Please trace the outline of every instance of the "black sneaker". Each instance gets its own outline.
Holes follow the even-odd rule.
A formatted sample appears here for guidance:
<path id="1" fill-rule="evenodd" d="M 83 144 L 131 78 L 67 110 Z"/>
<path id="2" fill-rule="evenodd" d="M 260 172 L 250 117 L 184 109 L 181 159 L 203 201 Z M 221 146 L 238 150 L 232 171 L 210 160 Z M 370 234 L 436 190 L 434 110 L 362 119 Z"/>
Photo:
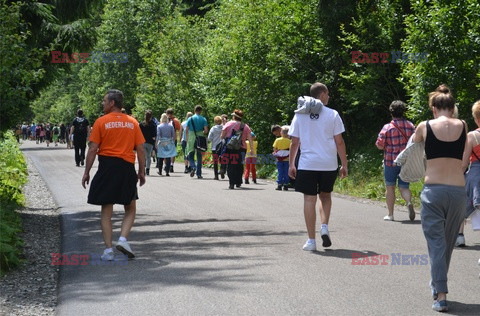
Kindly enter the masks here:
<path id="1" fill-rule="evenodd" d="M 150 169 L 148 168 L 146 168 L 146 174 L 148 177 Z"/>
<path id="2" fill-rule="evenodd" d="M 282 185 L 279 184 L 275 190 L 282 190 Z"/>
<path id="3" fill-rule="evenodd" d="M 283 188 L 284 191 L 288 191 L 288 186 L 286 185 L 284 185 Z"/>
<path id="4" fill-rule="evenodd" d="M 84 166 L 84 159 L 82 159 L 81 162 L 81 166 Z"/>
<path id="5" fill-rule="evenodd" d="M 184 173 L 186 174 L 190 172 L 188 167 L 185 167 Z"/>
<path id="6" fill-rule="evenodd" d="M 245 180 L 244 178 L 244 183 L 247 184 L 249 184 L 249 180 L 247 177 Z"/>
<path id="7" fill-rule="evenodd" d="M 193 177 L 195 174 L 196 169 L 194 169 L 192 168 L 190 172 L 190 177 Z"/>
<path id="8" fill-rule="evenodd" d="M 256 179 L 251 180 L 254 181 L 252 182 L 256 184 L 257 183 Z"/>
<path id="9" fill-rule="evenodd" d="M 171 165 L 170 168 L 170 172 L 172 172 L 173 174 L 174 170 L 173 165 Z"/>

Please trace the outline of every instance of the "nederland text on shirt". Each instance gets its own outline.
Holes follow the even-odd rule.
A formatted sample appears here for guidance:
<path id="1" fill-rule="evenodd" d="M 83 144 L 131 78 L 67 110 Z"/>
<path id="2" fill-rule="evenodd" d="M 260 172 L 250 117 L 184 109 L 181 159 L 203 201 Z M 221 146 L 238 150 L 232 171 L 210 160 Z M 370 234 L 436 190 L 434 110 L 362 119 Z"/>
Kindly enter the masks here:
<path id="1" fill-rule="evenodd" d="M 116 128 L 127 128 L 134 129 L 134 124 L 130 122 L 107 122 L 109 123 L 105 123 L 105 129 Z"/>

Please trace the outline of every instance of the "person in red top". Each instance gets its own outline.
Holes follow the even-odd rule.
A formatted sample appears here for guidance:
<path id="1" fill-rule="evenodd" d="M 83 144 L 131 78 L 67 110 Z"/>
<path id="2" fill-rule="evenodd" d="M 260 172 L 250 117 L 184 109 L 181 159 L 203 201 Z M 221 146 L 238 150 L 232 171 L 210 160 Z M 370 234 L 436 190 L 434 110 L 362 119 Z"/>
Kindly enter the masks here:
<path id="1" fill-rule="evenodd" d="M 404 118 L 404 113 L 407 108 L 405 103 L 397 100 L 392 102 L 389 107 L 392 118 L 391 122 L 384 125 L 378 136 L 376 143 L 377 148 L 384 151 L 384 173 L 386 189 L 386 199 L 388 215 L 383 218 L 387 221 L 393 221 L 393 216 L 395 200 L 395 189 L 398 179 L 398 185 L 400 192 L 408 207 L 410 220 L 414 221 L 415 215 L 413 206 L 411 203 L 411 192 L 409 188 L 409 183 L 402 181 L 399 176 L 401 167 L 394 164 L 395 159 L 401 151 L 405 148 L 410 137 L 415 132 L 415 126 L 409 121 Z"/>
<path id="2" fill-rule="evenodd" d="M 221 139 L 232 138 L 234 131 L 238 132 L 243 129 L 241 136 L 242 144 L 240 150 L 232 149 L 227 149 L 226 153 L 228 158 L 227 173 L 229 180 L 229 189 L 234 189 L 234 186 L 240 187 L 242 183 L 243 167 L 243 163 L 246 151 L 249 150 L 251 156 L 253 156 L 254 148 L 253 140 L 250 127 L 242 122 L 244 112 L 236 108 L 232 114 L 232 120 L 225 124 L 222 130 Z M 246 141 L 248 139 L 250 148 L 247 150 Z"/>
<path id="3" fill-rule="evenodd" d="M 145 141 L 138 123 L 134 118 L 121 112 L 123 105 L 123 93 L 118 90 L 108 90 L 103 99 L 102 105 L 105 115 L 97 119 L 94 124 L 89 139 L 89 148 L 86 159 L 86 166 L 81 185 L 85 188 L 91 179 L 89 173 L 97 155 L 99 162 L 98 170 L 93 178 L 88 195 L 88 204 L 101 205 L 101 227 L 106 248 L 100 259 L 107 261 L 115 260 L 112 246 L 112 224 L 111 220 L 114 204 L 123 204 L 125 211 L 121 229 L 121 235 L 116 245 L 118 250 L 130 258 L 135 257 L 126 239 L 134 223 L 136 211 L 136 201 L 138 197 L 136 184 L 138 180 L 141 187 L 145 182 L 145 153 L 143 145 Z M 135 170 L 135 153 L 133 149 L 136 150 L 139 167 L 138 175 Z"/>

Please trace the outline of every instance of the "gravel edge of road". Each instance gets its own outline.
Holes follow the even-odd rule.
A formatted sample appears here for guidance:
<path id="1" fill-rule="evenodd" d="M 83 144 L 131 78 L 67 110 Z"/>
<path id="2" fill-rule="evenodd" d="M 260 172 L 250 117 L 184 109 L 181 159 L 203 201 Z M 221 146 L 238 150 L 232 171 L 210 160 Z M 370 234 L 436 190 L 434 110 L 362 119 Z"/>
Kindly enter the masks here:
<path id="1" fill-rule="evenodd" d="M 51 264 L 51 253 L 61 253 L 61 223 L 60 212 L 54 200 L 50 191 L 30 159 L 26 157 L 28 174 L 28 180 L 24 188 L 26 203 L 24 208 L 17 210 L 22 219 L 23 227 L 22 239 L 24 240 L 24 262 L 20 267 L 4 276 L 0 280 L 0 315 L 18 315 L 22 316 L 33 315 L 55 315 L 58 299 L 58 289 L 59 267 Z"/>

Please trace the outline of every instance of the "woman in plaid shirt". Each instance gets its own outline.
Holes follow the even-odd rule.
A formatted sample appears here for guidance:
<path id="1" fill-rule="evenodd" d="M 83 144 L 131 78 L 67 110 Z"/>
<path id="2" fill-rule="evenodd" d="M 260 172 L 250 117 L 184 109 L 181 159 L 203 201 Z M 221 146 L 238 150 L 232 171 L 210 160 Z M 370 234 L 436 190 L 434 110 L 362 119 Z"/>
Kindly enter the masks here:
<path id="1" fill-rule="evenodd" d="M 392 118 L 391 122 L 384 125 L 378 136 L 376 143 L 377 148 L 384 151 L 384 174 L 386 189 L 386 200 L 388 211 L 388 215 L 383 218 L 387 221 L 394 221 L 393 215 L 395 200 L 395 188 L 398 178 L 398 186 L 402 197 L 406 202 L 408 207 L 410 220 L 414 221 L 415 214 L 411 200 L 411 192 L 409 188 L 409 183 L 402 181 L 399 177 L 401 166 L 396 166 L 393 162 L 399 153 L 405 148 L 409 138 L 415 132 L 415 127 L 413 123 L 405 119 L 403 115 L 406 110 L 406 103 L 396 100 L 391 103 L 389 108 Z"/>

